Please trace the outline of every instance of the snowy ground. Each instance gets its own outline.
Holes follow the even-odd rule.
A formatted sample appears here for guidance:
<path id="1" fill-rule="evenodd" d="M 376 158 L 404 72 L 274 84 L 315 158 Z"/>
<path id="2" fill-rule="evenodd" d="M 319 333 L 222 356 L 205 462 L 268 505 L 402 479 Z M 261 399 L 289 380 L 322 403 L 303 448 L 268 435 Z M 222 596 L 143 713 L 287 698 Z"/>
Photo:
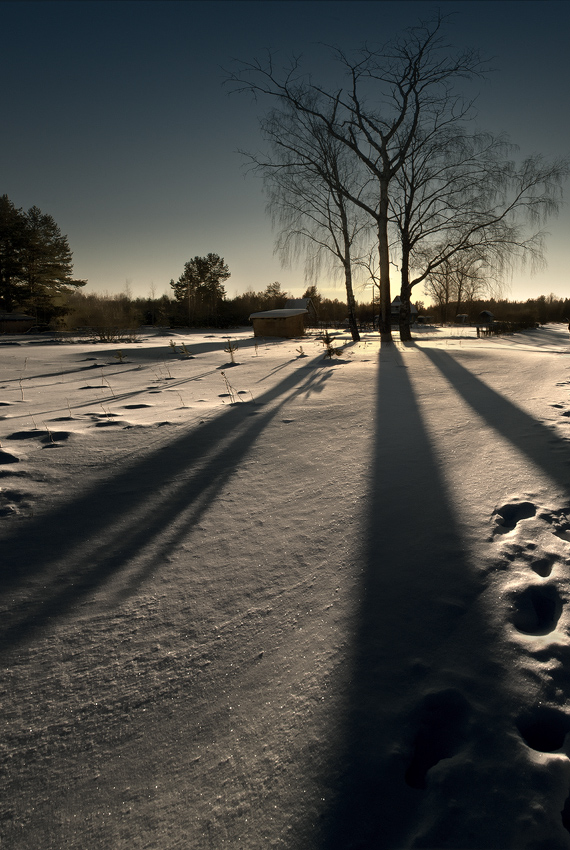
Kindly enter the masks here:
<path id="1" fill-rule="evenodd" d="M 1 683 L 4 732 L 0 744 L 0 836 L 6 848 L 118 850 L 213 848 L 328 850 L 417 848 L 547 850 L 570 847 L 570 648 L 570 343 L 566 327 L 553 325 L 509 337 L 477 340 L 472 329 L 422 330 L 413 345 L 381 350 L 372 334 L 329 362 L 316 339 L 265 341 L 256 347 L 250 331 L 234 332 L 237 365 L 230 365 L 225 335 L 188 332 L 148 333 L 131 345 L 47 344 L 39 338 L 0 338 Z"/>

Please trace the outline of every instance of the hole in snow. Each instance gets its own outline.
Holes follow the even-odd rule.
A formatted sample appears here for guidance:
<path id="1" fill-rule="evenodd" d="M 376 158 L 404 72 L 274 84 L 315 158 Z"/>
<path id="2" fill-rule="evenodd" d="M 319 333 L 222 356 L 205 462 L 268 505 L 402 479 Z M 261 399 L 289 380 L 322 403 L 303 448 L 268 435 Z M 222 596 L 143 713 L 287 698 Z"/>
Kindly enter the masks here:
<path id="1" fill-rule="evenodd" d="M 514 609 L 511 617 L 511 621 L 517 630 L 523 633 L 535 635 L 545 635 L 554 630 L 562 613 L 563 602 L 559 595 L 557 588 L 553 585 L 543 585 L 539 586 L 529 586 L 522 591 L 514 594 L 512 598 Z"/>
<path id="2" fill-rule="evenodd" d="M 551 574 L 555 560 L 556 560 L 554 556 L 548 556 L 530 562 L 530 565 L 534 572 L 543 577 L 547 577 Z"/>
<path id="3" fill-rule="evenodd" d="M 519 521 L 536 516 L 536 506 L 530 502 L 521 502 L 519 503 L 509 503 L 496 510 L 496 514 L 501 518 L 500 524 L 506 529 L 510 530 L 514 529 Z"/>
<path id="4" fill-rule="evenodd" d="M 420 723 L 413 747 L 413 755 L 405 776 L 406 783 L 413 788 L 426 789 L 427 772 L 443 759 L 449 758 L 457 752 L 464 738 L 469 711 L 469 704 L 461 693 L 452 688 L 441 692 L 428 694 L 423 701 L 420 711 Z"/>
<path id="5" fill-rule="evenodd" d="M 562 748 L 567 733 L 570 729 L 570 717 L 556 709 L 548 707 L 539 707 L 530 715 L 525 716 L 518 721 L 517 727 L 522 737 L 529 747 L 540 752 L 555 752 Z"/>

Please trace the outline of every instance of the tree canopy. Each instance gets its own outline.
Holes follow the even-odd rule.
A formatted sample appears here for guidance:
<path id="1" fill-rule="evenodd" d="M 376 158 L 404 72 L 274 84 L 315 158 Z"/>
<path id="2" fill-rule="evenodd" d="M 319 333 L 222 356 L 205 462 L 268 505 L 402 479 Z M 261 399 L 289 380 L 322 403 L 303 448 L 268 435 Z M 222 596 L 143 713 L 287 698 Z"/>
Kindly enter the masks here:
<path id="1" fill-rule="evenodd" d="M 412 288 L 433 276 L 441 266 L 477 255 L 497 273 L 517 261 L 541 262 L 545 236 L 539 225 L 558 210 L 561 200 L 561 187 L 570 170 L 567 158 L 550 162 L 537 155 L 517 161 L 512 158 L 513 147 L 506 138 L 469 129 L 475 114 L 472 102 L 464 99 L 458 84 L 487 75 L 487 62 L 475 51 L 455 51 L 443 37 L 447 18 L 438 14 L 380 47 L 367 46 L 349 55 L 337 47 L 331 51 L 345 79 L 330 86 L 318 84 L 295 57 L 284 69 L 276 67 L 273 56 L 238 63 L 226 81 L 236 91 L 247 91 L 270 107 L 260 126 L 270 153 L 249 156 L 269 187 L 272 211 L 281 227 L 276 248 L 304 245 L 327 246 L 344 266 L 361 265 L 368 254 L 365 243 L 354 251 L 354 235 L 364 242 L 372 234 L 379 261 L 372 281 L 378 281 L 381 337 L 389 343 L 391 318 L 390 265 L 400 269 L 400 338 L 409 339 L 408 318 Z"/>
<path id="2" fill-rule="evenodd" d="M 0 197 L 0 309 L 10 312 L 19 310 L 30 313 L 40 322 L 46 322 L 65 312 L 65 306 L 57 298 L 85 285 L 87 281 L 73 279 L 72 253 L 67 239 L 51 215 L 45 214 L 35 205 L 26 212 L 15 207 L 6 194 Z"/>
<path id="3" fill-rule="evenodd" d="M 186 302 L 188 307 L 188 320 L 191 325 L 204 320 L 209 320 L 217 314 L 220 304 L 225 298 L 225 289 L 222 283 L 230 277 L 229 267 L 219 255 L 210 252 L 206 257 L 196 256 L 185 264 L 183 272 L 177 281 L 171 280 L 170 284 L 174 292 L 174 296 L 178 302 Z"/>

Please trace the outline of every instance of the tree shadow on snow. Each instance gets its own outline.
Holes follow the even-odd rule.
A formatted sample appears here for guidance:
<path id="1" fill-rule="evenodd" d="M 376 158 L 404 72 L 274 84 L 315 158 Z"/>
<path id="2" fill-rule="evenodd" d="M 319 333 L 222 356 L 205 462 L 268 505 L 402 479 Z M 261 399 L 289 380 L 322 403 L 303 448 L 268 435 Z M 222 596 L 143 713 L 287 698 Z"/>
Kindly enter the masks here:
<path id="1" fill-rule="evenodd" d="M 164 564 L 169 554 L 188 534 L 230 479 L 255 441 L 284 405 L 300 393 L 308 393 L 319 384 L 319 371 L 312 369 L 298 369 L 252 403 L 236 404 L 214 419 L 195 428 L 143 458 L 106 477 L 82 495 L 35 520 L 27 521 L 1 542 L 0 573 L 0 605 L 3 611 L 0 633 L 0 648 L 5 651 L 33 636 L 51 621 L 65 615 L 89 594 L 116 576 L 121 576 L 125 595 L 135 590 L 146 577 Z"/>
<path id="2" fill-rule="evenodd" d="M 421 789 L 428 769 L 446 754 L 452 744 L 429 734 L 412 760 L 411 750 L 402 751 L 401 733 L 402 721 L 421 701 L 421 688 L 434 657 L 451 638 L 461 615 L 479 590 L 458 525 L 400 353 L 393 347 L 390 352 L 381 351 L 376 407 L 375 442 L 369 502 L 369 521 L 353 644 L 352 660 L 347 688 L 343 735 L 333 759 L 329 806 L 323 817 L 320 847 L 329 850 L 400 847 L 413 823 L 413 815 L 422 800 Z M 463 723 L 463 699 L 458 694 L 441 697 L 443 714 Z"/>
<path id="3" fill-rule="evenodd" d="M 460 747 L 470 708 L 461 687 L 433 691 L 431 673 L 436 673 L 453 641 L 463 613 L 480 592 L 479 580 L 472 570 L 452 505 L 400 355 L 395 349 L 390 355 L 381 351 L 377 403 L 376 440 L 370 499 L 370 519 L 347 698 L 344 737 L 337 750 L 336 768 L 331 771 L 329 807 L 322 822 L 322 850 L 385 850 L 409 845 L 410 835 L 429 780 L 429 770 L 442 759 L 451 757 Z M 472 409 L 560 487 L 563 493 L 570 494 L 568 467 L 553 449 L 553 444 L 565 445 L 550 429 L 481 381 L 448 352 L 439 350 L 421 350 Z M 400 740 L 407 721 L 411 721 L 409 742 Z M 485 641 L 485 622 L 478 629 L 481 641 Z M 494 684 L 500 697 L 501 681 Z"/>
<path id="4" fill-rule="evenodd" d="M 558 484 L 565 492 L 570 494 L 568 468 L 553 451 L 553 441 L 558 442 L 561 447 L 565 441 L 557 440 L 553 430 L 540 422 L 484 383 L 446 351 L 426 349 L 422 351 L 477 414 Z"/>

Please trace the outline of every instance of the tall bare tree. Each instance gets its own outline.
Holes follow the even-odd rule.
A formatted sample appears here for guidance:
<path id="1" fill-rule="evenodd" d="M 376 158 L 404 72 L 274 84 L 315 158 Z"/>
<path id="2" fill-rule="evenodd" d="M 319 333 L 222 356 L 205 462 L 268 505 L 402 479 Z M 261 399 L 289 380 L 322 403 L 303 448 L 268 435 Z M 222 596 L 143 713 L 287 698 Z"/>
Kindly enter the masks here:
<path id="1" fill-rule="evenodd" d="M 502 274 L 515 263 L 529 261 L 536 265 L 544 262 L 545 235 L 542 226 L 549 216 L 556 213 L 561 201 L 561 187 L 568 174 L 568 162 L 563 159 L 548 163 L 537 155 L 518 163 L 511 157 L 516 149 L 505 137 L 479 133 L 467 135 L 462 128 L 445 126 L 426 134 L 417 133 L 395 182 L 397 189 L 391 196 L 392 220 L 400 240 L 401 292 L 400 335 L 402 339 L 411 339 L 408 319 L 412 288 L 423 281 L 435 281 L 440 288 L 452 284 L 457 287 L 459 278 L 467 284 L 470 275 L 484 264 L 489 276 Z"/>
<path id="2" fill-rule="evenodd" d="M 406 160 L 418 130 L 434 121 L 441 121 L 443 115 L 453 116 L 459 97 L 452 91 L 456 79 L 474 76 L 482 71 L 483 65 L 477 53 L 469 51 L 453 56 L 441 37 L 442 17 L 438 17 L 410 29 L 403 36 L 380 48 L 365 48 L 351 57 L 338 48 L 333 53 L 347 79 L 346 84 L 332 90 L 315 83 L 302 72 L 298 58 L 284 71 L 277 70 L 270 55 L 266 61 L 242 62 L 227 80 L 235 89 L 269 97 L 287 105 L 295 115 L 310 117 L 332 138 L 344 146 L 367 171 L 366 192 L 355 192 L 345 185 L 341 187 L 342 195 L 370 216 L 375 225 L 379 259 L 381 321 L 380 326 L 382 340 L 391 341 L 390 316 L 390 242 L 389 237 L 390 197 L 393 183 Z"/>
<path id="3" fill-rule="evenodd" d="M 349 326 L 354 341 L 360 340 L 353 284 L 353 252 L 369 225 L 361 210 L 346 197 L 347 190 L 358 196 L 362 191 L 358 181 L 362 176 L 348 157 L 346 148 L 328 134 L 321 124 L 310 115 L 294 113 L 288 105 L 283 110 L 274 110 L 261 123 L 262 133 L 270 148 L 270 156 L 247 155 L 256 172 L 262 175 L 268 200 L 268 208 L 278 232 L 276 248 L 285 266 L 303 253 L 305 257 L 305 277 L 315 282 L 322 268 L 338 265 L 342 268 L 347 296 Z"/>

